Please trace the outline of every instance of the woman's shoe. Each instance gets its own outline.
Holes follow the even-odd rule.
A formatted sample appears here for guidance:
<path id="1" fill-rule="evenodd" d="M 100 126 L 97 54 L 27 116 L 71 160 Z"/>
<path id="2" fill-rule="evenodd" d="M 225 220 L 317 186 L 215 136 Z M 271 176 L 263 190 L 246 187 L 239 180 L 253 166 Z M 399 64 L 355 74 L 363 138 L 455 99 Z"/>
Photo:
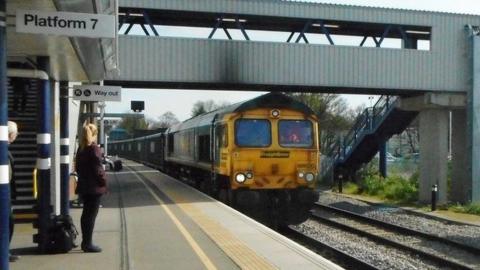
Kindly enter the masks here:
<path id="1" fill-rule="evenodd" d="M 98 253 L 102 251 L 103 250 L 99 247 L 92 244 L 93 245 L 82 245 L 81 248 L 84 252 L 89 253 Z"/>
<path id="2" fill-rule="evenodd" d="M 20 256 L 9 254 L 9 262 L 16 262 L 20 257 Z"/>

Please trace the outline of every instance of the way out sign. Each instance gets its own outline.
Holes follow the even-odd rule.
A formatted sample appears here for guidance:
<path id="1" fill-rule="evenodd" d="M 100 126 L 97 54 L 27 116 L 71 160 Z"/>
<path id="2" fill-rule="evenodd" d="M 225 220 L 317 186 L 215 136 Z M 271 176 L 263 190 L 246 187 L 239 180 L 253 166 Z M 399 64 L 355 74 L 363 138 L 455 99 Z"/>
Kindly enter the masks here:
<path id="1" fill-rule="evenodd" d="M 26 10 L 17 10 L 16 15 L 16 31 L 22 33 L 46 34 L 83 37 L 100 38 L 115 38 L 116 28 L 116 23 L 114 15 L 84 13 L 66 12 L 49 12 Z"/>
<path id="2" fill-rule="evenodd" d="M 90 101 L 108 101 L 121 102 L 121 87 L 115 86 L 111 86 L 89 85 L 81 85 L 77 86 L 74 86 L 73 91 L 73 100 Z"/>

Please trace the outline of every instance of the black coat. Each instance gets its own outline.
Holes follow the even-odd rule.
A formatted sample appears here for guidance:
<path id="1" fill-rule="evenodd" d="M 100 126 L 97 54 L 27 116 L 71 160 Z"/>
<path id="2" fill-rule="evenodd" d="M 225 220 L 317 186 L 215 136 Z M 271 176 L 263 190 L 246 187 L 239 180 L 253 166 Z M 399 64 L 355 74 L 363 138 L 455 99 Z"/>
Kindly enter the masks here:
<path id="1" fill-rule="evenodd" d="M 75 163 L 78 178 L 77 193 L 81 195 L 94 194 L 104 194 L 107 190 L 107 184 L 106 175 L 102 163 L 102 156 L 100 147 L 96 144 L 92 144 L 77 152 Z"/>
<path id="2" fill-rule="evenodd" d="M 10 184 L 10 192 L 11 198 L 12 200 L 16 199 L 17 194 L 16 190 L 15 179 L 15 164 L 13 156 L 9 150 L 8 153 L 9 164 L 10 178 L 9 180 Z"/>

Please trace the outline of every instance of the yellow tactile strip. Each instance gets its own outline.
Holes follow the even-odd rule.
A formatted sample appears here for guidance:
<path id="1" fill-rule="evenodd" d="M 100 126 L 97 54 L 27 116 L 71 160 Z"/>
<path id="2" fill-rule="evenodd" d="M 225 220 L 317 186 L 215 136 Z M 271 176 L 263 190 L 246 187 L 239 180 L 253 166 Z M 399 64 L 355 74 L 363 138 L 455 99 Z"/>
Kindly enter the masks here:
<path id="1" fill-rule="evenodd" d="M 192 218 L 198 226 L 231 258 L 241 269 L 278 269 L 264 258 L 260 256 L 234 235 L 220 224 L 203 213 L 201 210 L 194 206 L 177 193 L 169 189 L 163 190 L 188 216 Z"/>

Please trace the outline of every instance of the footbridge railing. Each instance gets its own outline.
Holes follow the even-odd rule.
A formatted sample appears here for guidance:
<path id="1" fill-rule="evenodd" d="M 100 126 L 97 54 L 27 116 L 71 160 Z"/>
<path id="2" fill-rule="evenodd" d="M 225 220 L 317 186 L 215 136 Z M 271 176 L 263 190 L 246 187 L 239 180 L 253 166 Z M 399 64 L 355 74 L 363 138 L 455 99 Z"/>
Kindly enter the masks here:
<path id="1" fill-rule="evenodd" d="M 356 119 L 354 124 L 345 136 L 339 136 L 335 143 L 334 143 L 323 152 L 321 164 L 321 174 L 322 178 L 327 177 L 333 177 L 333 172 L 336 166 L 347 161 L 348 157 L 352 155 L 357 149 L 361 142 L 365 139 L 367 135 L 375 134 L 378 130 L 383 122 L 387 119 L 388 115 L 393 112 L 397 101 L 397 97 L 391 96 L 381 96 L 373 107 L 366 108 Z"/>

